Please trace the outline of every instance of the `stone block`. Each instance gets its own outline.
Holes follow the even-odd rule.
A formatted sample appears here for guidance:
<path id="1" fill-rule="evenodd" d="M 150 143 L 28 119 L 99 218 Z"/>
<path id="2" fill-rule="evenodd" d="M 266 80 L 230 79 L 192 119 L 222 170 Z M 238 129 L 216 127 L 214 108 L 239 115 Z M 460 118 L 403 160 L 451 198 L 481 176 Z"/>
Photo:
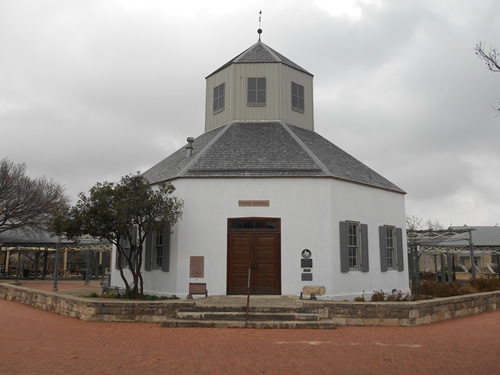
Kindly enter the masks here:
<path id="1" fill-rule="evenodd" d="M 340 317 L 333 317 L 332 320 L 334 324 L 339 325 L 346 325 L 346 318 Z"/>
<path id="2" fill-rule="evenodd" d="M 314 293 L 316 296 L 320 296 L 325 294 L 326 292 L 326 288 L 323 286 L 304 286 L 302 291 L 303 295 L 305 295 L 309 296 Z"/>
<path id="3" fill-rule="evenodd" d="M 363 325 L 376 326 L 397 326 L 398 324 L 398 319 L 390 318 L 392 319 L 374 318 L 367 318 L 363 319 Z"/>
<path id="4" fill-rule="evenodd" d="M 429 315 L 421 317 L 415 319 L 415 325 L 419 325 L 428 324 L 432 322 L 431 316 Z"/>
<path id="5" fill-rule="evenodd" d="M 361 326 L 365 325 L 364 323 L 364 319 L 362 318 L 346 318 L 345 321 L 345 325 L 354 326 Z"/>

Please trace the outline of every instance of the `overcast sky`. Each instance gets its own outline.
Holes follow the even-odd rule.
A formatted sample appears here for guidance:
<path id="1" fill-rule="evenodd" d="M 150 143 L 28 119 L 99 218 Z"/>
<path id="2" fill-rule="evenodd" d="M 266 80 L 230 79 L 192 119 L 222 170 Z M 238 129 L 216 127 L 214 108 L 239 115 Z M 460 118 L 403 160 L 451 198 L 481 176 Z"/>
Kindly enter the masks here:
<path id="1" fill-rule="evenodd" d="M 187 136 L 199 136 L 204 132 L 205 77 L 257 41 L 258 13 L 262 9 L 262 41 L 314 74 L 315 126 L 316 131 L 406 191 L 406 214 L 439 221 L 444 225 L 494 225 L 500 222 L 500 119 L 491 107 L 500 103 L 500 73 L 493 73 L 475 56 L 474 46 L 479 41 L 500 48 L 500 2 L 496 0 L 366 0 L 267 1 L 64 0 L 1 0 L 0 5 L 0 158 L 6 157 L 16 163 L 26 162 L 28 176 L 52 178 L 66 186 L 68 195 L 75 201 L 79 192 L 85 192 L 97 182 L 116 181 L 125 174 L 146 170 L 185 144 Z"/>

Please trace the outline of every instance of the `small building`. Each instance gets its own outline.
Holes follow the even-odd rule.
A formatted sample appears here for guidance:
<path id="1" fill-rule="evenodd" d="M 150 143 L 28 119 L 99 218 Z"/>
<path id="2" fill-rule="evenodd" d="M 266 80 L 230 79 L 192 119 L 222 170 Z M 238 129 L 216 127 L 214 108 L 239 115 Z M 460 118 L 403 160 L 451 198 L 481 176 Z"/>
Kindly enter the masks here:
<path id="1" fill-rule="evenodd" d="M 186 145 L 145 172 L 144 176 L 154 185 L 169 180 L 176 188 L 176 196 L 184 200 L 183 218 L 169 231 L 156 234 L 144 250 L 144 293 L 188 296 L 190 283 L 204 283 L 210 295 L 230 295 L 247 294 L 249 280 L 252 294 L 275 295 L 300 295 L 305 286 L 313 286 L 319 298 L 348 299 L 377 290 L 408 290 L 408 281 L 405 221 L 404 191 L 314 131 L 313 75 L 264 43 L 260 40 L 206 77 L 205 132 L 196 138 L 189 138 Z M 115 269 L 112 276 L 113 285 L 122 285 L 119 273 Z"/>

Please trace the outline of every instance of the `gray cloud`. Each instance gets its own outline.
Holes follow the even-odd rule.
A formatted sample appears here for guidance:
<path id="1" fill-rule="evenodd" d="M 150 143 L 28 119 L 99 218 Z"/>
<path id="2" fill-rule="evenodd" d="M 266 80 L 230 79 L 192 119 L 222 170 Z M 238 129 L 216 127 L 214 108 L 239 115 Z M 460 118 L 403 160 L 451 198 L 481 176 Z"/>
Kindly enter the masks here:
<path id="1" fill-rule="evenodd" d="M 16 162 L 27 162 L 29 175 L 52 177 L 64 184 L 73 198 L 99 181 L 114 180 L 125 174 L 147 169 L 184 144 L 186 136 L 197 136 L 204 131 L 205 90 L 204 77 L 257 41 L 257 10 L 253 2 L 211 2 L 191 1 L 174 5 L 159 1 L 60 1 L 8 0 L 0 3 L 0 44 L 3 48 L 0 63 L 0 128 L 2 132 L 2 155 Z M 283 1 L 279 0 L 263 9 L 263 41 L 315 75 L 315 127 L 318 132 L 407 191 L 407 213 L 440 220 L 444 224 L 492 225 L 499 221 L 500 187 L 500 121 L 490 107 L 500 101 L 498 76 L 488 71 L 474 53 L 474 43 L 481 41 L 500 47 L 500 5 L 495 1 L 420 1 L 404 2 L 393 0 L 347 2 L 362 15 L 358 18 L 339 15 L 317 2 Z M 340 2 L 323 2 L 331 7 Z"/>

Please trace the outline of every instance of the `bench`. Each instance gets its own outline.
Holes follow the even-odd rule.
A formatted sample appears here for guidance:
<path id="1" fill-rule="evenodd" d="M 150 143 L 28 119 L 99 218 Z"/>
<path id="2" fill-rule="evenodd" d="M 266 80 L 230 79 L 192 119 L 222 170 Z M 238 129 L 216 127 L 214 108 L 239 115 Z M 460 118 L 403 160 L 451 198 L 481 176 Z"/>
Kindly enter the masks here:
<path id="1" fill-rule="evenodd" d="M 205 295 L 205 298 L 209 297 L 208 296 L 208 291 L 206 287 L 206 283 L 189 283 L 189 290 L 188 299 L 193 299 L 193 295 Z"/>

